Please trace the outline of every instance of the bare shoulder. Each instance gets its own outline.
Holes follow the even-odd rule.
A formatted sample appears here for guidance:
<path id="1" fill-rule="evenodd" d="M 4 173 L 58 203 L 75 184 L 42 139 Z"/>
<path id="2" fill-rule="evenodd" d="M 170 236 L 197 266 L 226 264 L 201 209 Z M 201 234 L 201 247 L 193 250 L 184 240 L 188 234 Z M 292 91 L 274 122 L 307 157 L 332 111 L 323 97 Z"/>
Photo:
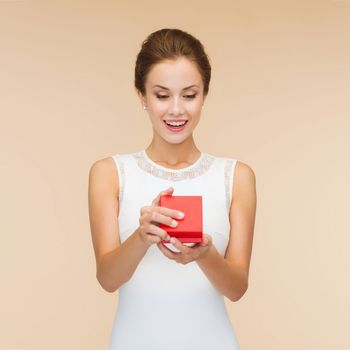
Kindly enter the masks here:
<path id="1" fill-rule="evenodd" d="M 121 244 L 119 234 L 118 218 L 119 212 L 118 189 L 118 175 L 116 169 L 116 165 L 112 157 L 108 157 L 96 161 L 91 165 L 89 173 L 88 196 L 89 217 L 90 223 L 91 234 L 96 260 L 96 271 L 98 276 L 99 266 L 104 256 L 116 248 Z"/>
<path id="2" fill-rule="evenodd" d="M 236 198 L 240 193 L 245 194 L 247 194 L 247 192 L 255 191 L 256 185 L 256 177 L 254 172 L 251 166 L 246 163 L 237 160 L 237 161 L 234 172 L 234 176 L 233 197 Z"/>
<path id="3" fill-rule="evenodd" d="M 106 184 L 113 193 L 118 197 L 119 189 L 119 182 L 118 173 L 114 159 L 111 157 L 107 157 L 97 160 L 90 166 L 89 175 L 90 181 L 95 181 L 93 180 L 99 181 L 103 180 L 104 184 Z"/>
<path id="4" fill-rule="evenodd" d="M 246 277 L 247 284 L 248 284 L 250 263 L 251 257 L 255 222 L 256 206 L 257 201 L 256 190 L 256 183 L 255 174 L 251 166 L 241 161 L 237 161 L 234 171 L 233 182 L 233 192 L 229 218 L 231 226 L 230 231 L 230 240 L 225 254 L 225 258 L 233 262 L 237 267 L 241 268 Z"/>

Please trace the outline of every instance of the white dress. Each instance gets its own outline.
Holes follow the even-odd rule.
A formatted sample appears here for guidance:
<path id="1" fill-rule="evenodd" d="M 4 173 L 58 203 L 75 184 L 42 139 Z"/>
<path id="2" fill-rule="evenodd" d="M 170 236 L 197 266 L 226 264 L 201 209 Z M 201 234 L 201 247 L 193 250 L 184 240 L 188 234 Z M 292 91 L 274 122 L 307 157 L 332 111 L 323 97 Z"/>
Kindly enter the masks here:
<path id="1" fill-rule="evenodd" d="M 222 294 L 216 290 L 195 261 L 184 265 L 168 259 L 154 243 L 149 249 L 139 264 L 131 278 L 118 289 L 119 297 L 114 320 L 110 335 L 109 350 L 238 350 L 239 346 L 234 329 L 229 319 Z M 139 227 L 140 208 L 146 205 L 151 205 L 153 199 L 162 191 L 171 186 L 175 189 L 172 195 L 201 195 L 203 208 L 203 232 L 212 236 L 214 246 L 223 257 L 228 244 L 230 228 L 229 211 L 231 202 L 234 171 L 237 160 L 231 158 L 217 157 L 202 152 L 200 157 L 193 165 L 180 169 L 172 169 L 164 167 L 152 161 L 144 150 L 133 153 L 113 155 L 119 177 L 119 229 L 121 244 Z M 178 252 L 169 242 L 168 248 Z"/>

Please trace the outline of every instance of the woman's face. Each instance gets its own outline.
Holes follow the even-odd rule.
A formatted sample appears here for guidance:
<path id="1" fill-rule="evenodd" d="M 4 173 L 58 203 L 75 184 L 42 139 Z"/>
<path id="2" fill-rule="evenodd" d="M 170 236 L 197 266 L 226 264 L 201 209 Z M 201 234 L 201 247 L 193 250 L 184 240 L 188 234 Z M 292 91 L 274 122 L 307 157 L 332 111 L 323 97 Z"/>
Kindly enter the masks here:
<path id="1" fill-rule="evenodd" d="M 169 60 L 163 61 L 153 66 L 148 75 L 145 85 L 146 91 L 146 95 L 139 94 L 143 105 L 147 106 L 147 110 L 153 127 L 157 134 L 170 143 L 179 143 L 186 139 L 192 133 L 199 121 L 201 111 L 205 98 L 203 94 L 203 82 L 200 74 L 195 64 L 184 57 L 174 60 Z M 186 121 L 185 127 L 168 127 L 164 121 L 180 122 Z"/>

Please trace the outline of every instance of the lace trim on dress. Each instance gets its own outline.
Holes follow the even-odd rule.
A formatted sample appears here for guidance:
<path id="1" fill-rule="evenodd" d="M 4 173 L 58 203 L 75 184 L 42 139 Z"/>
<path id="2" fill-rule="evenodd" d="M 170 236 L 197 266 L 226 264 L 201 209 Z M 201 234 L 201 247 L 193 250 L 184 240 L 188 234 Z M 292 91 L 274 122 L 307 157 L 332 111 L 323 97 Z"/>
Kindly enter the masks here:
<path id="1" fill-rule="evenodd" d="M 152 175 L 166 180 L 175 181 L 180 181 L 195 178 L 204 174 L 210 167 L 214 163 L 215 157 L 205 153 L 202 153 L 201 159 L 197 163 L 196 165 L 187 167 L 182 169 L 165 169 L 165 167 L 160 166 L 158 167 L 154 165 L 147 160 L 144 155 L 142 151 L 132 154 L 137 163 L 140 168 Z"/>

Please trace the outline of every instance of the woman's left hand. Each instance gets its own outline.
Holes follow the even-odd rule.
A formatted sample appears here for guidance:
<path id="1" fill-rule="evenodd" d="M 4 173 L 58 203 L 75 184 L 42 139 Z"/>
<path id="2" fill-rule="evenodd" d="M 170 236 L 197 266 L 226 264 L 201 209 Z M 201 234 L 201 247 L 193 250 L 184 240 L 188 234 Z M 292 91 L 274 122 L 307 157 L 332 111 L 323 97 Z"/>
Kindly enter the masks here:
<path id="1" fill-rule="evenodd" d="M 183 244 L 177 239 L 174 237 L 172 237 L 171 240 L 174 238 L 176 242 L 172 243 L 180 252 L 174 252 L 166 247 L 162 242 L 157 243 L 158 248 L 160 249 L 165 256 L 172 260 L 174 260 L 178 263 L 184 264 L 184 265 L 196 260 L 203 258 L 208 251 L 212 245 L 212 237 L 207 234 L 203 234 L 203 242 L 195 244 L 194 246 L 190 247 Z"/>

